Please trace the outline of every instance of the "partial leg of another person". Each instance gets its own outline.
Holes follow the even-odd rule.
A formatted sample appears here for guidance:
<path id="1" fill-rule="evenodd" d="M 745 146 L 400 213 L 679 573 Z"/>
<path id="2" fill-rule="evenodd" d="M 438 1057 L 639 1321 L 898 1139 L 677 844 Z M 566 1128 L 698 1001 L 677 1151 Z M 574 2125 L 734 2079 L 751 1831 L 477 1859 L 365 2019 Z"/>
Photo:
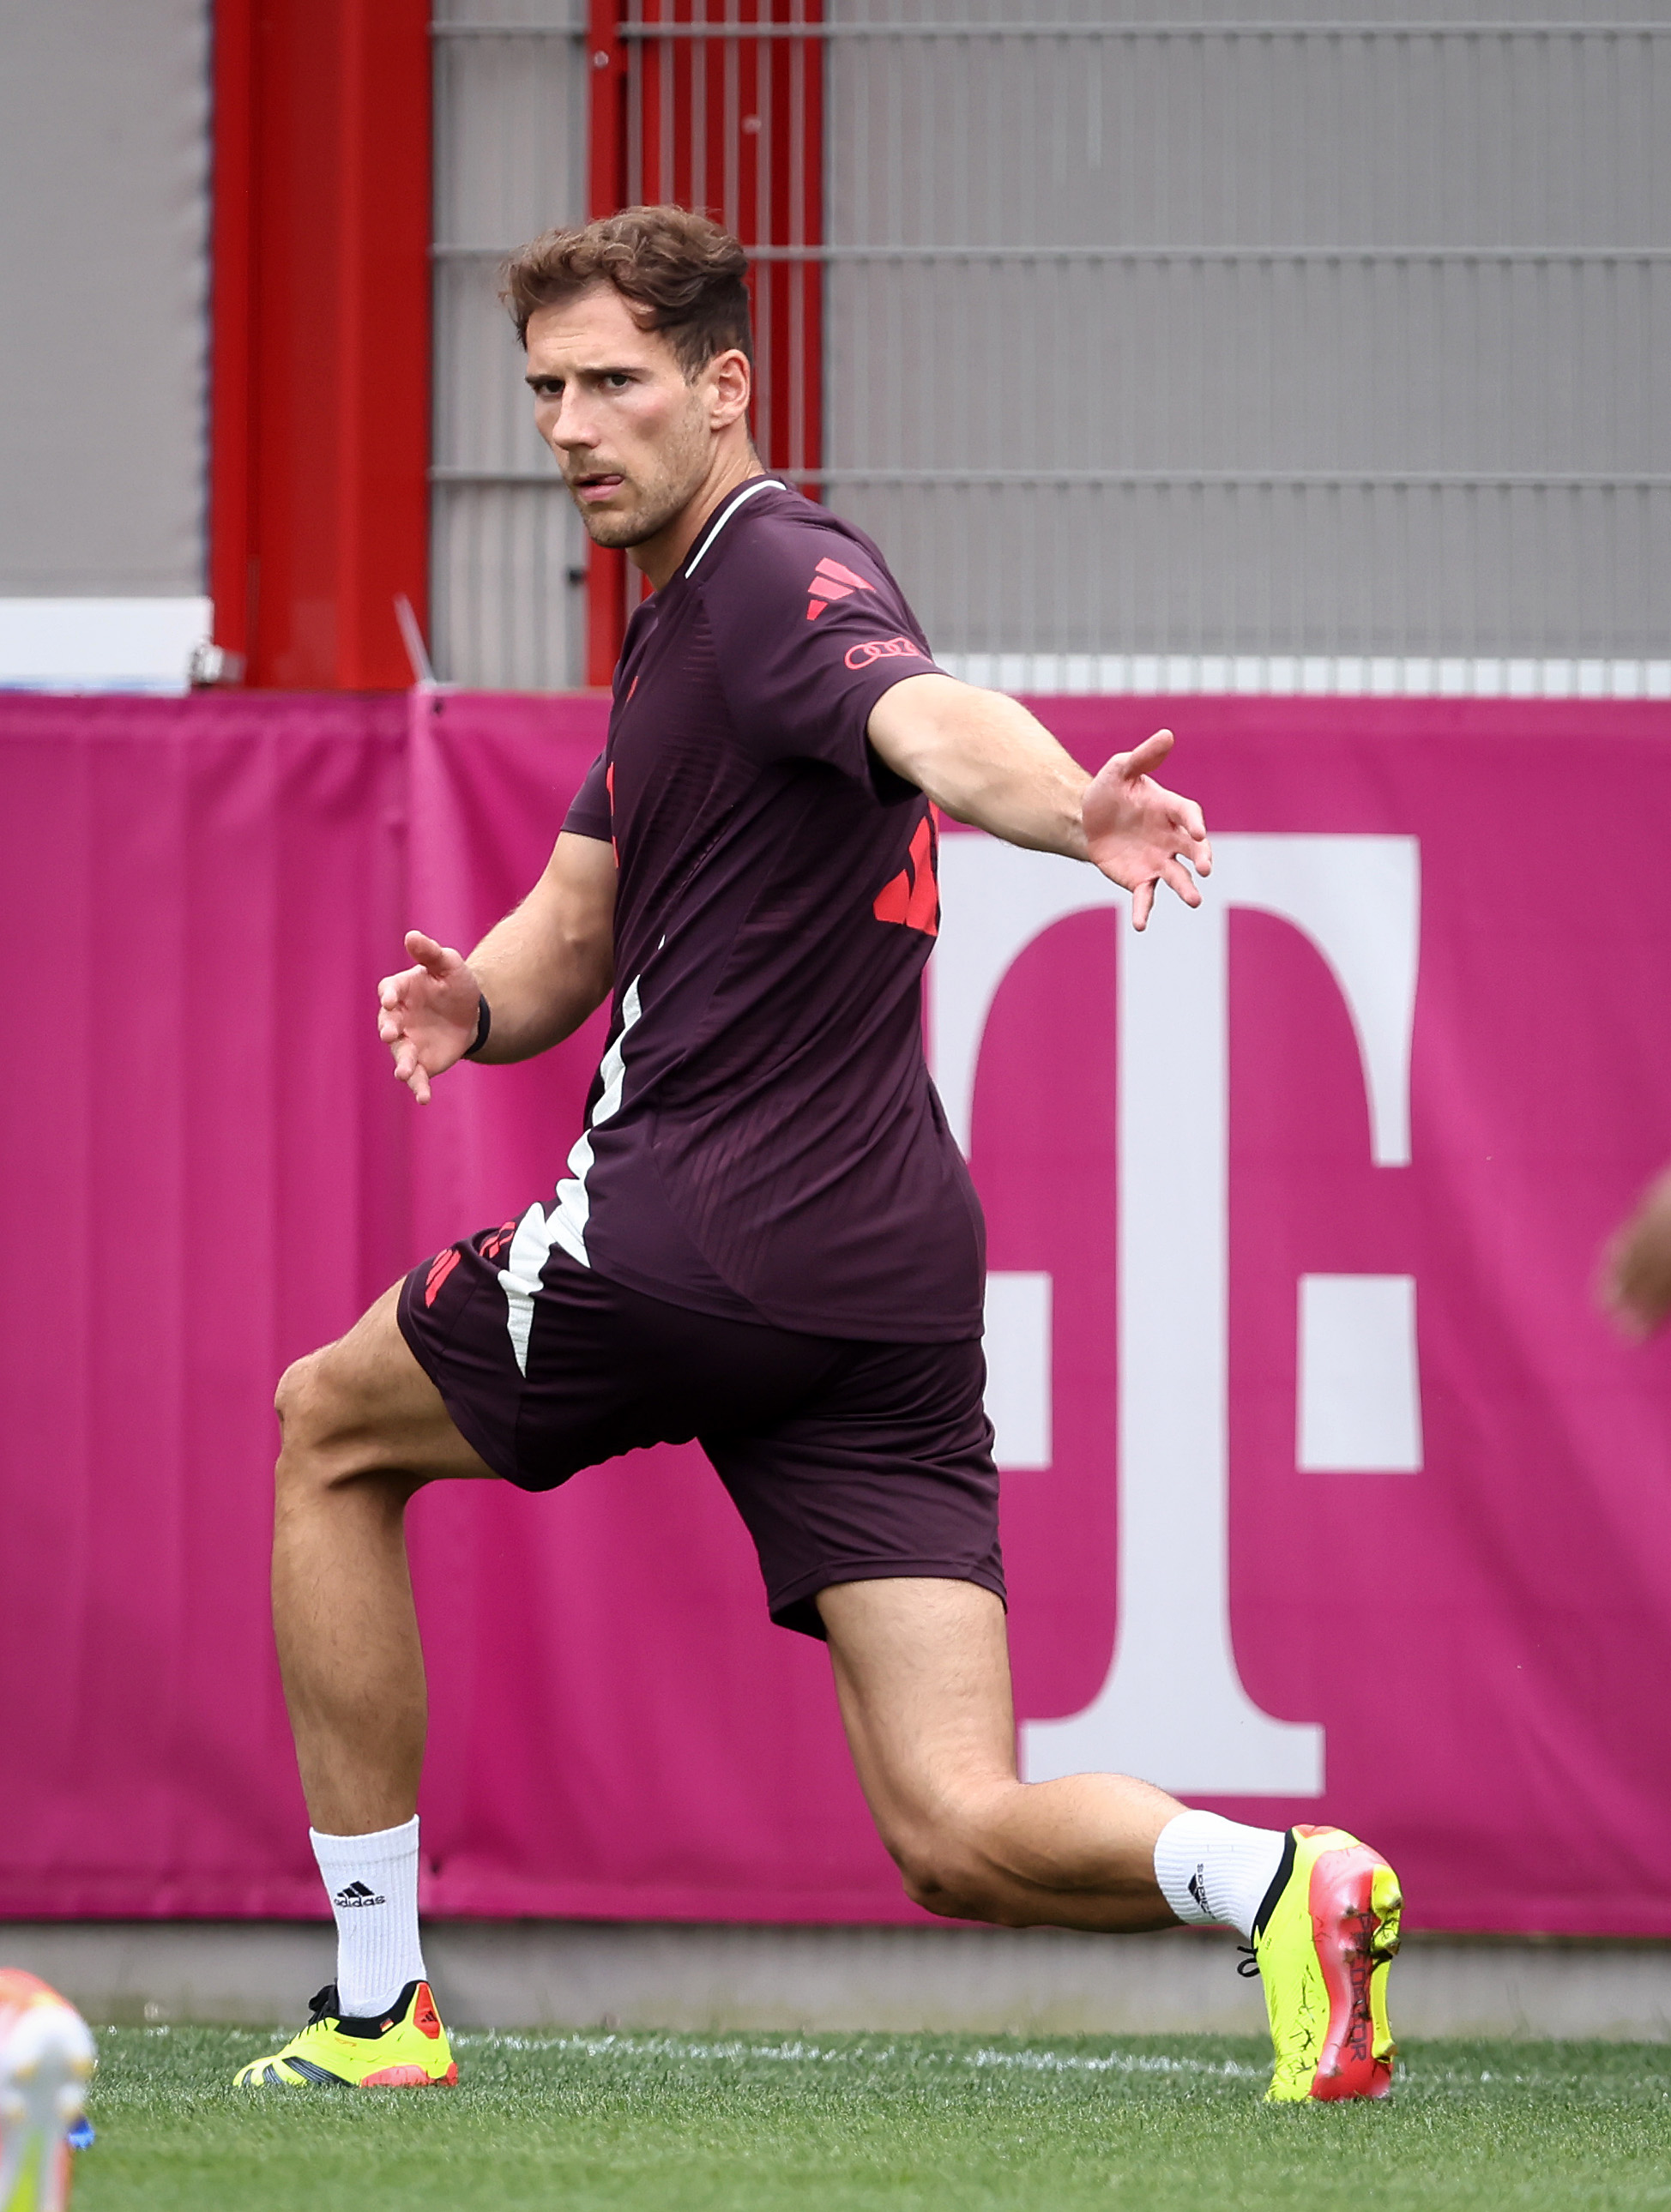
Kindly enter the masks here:
<path id="1" fill-rule="evenodd" d="M 1252 1941 L 1264 1980 L 1277 2061 L 1270 2095 L 1278 2101 L 1384 2095 L 1390 2085 L 1393 2047 L 1385 2014 L 1385 1970 L 1398 1944 L 1400 1897 L 1391 1868 L 1353 1838 L 1337 1829 L 1261 1830 L 1185 1808 L 1165 1793 L 1133 1778 L 1094 1773 L 1028 1784 L 1018 1777 L 1006 1636 L 1000 1599 L 972 1581 L 907 1577 L 834 1584 L 817 1594 L 844 1723 L 861 1784 L 880 1832 L 916 1902 L 947 1917 L 1116 1932 L 1190 1923 L 1233 1925 Z"/>
<path id="2" fill-rule="evenodd" d="M 329 2080 L 368 2086 L 422 2086 L 457 2077 L 428 1986 L 417 1918 L 418 1829 L 416 1799 L 428 1720 L 424 1668 L 404 1543 L 404 1509 L 418 1490 L 438 1477 L 487 1478 L 494 1473 L 455 1426 L 439 1391 L 401 1335 L 398 1285 L 380 1297 L 347 1336 L 290 1367 L 277 1389 L 282 1445 L 276 1474 L 272 1602 L 280 1663 L 317 1857 L 339 1931 L 337 1978 L 317 1996 L 310 2025 L 282 2051 L 245 2069 L 240 2079 L 261 2087 Z"/>

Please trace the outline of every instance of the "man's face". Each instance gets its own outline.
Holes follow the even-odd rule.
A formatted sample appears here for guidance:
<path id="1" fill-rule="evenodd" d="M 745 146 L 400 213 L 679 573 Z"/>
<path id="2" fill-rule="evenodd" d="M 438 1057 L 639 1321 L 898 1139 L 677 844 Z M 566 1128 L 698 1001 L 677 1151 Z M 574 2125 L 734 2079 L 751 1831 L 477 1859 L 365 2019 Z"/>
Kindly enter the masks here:
<path id="1" fill-rule="evenodd" d="M 538 310 L 527 324 L 527 382 L 534 395 L 536 424 L 554 453 L 589 534 L 601 546 L 630 548 L 656 536 L 684 510 L 702 487 L 714 454 L 715 366 L 735 356 L 720 356 L 690 383 L 664 336 L 641 330 L 621 294 L 600 282 L 562 305 Z"/>

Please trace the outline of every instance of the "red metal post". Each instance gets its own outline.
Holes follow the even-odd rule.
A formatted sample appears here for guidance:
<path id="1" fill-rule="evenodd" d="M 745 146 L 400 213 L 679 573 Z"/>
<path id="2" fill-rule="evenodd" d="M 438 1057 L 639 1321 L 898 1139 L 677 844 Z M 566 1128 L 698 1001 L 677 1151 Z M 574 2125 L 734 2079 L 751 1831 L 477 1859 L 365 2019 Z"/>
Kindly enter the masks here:
<path id="1" fill-rule="evenodd" d="M 747 248 L 766 246 L 816 248 L 823 242 L 823 40 L 781 39 L 621 40 L 619 0 L 590 0 L 591 115 L 589 208 L 593 217 L 613 212 L 632 197 L 698 207 L 732 229 Z M 750 274 L 756 313 L 756 440 L 768 467 L 815 471 L 822 460 L 823 271 L 817 262 L 758 260 Z M 590 684 L 608 684 L 619 652 L 630 596 L 625 556 L 592 547 L 588 567 L 586 673 Z M 787 0 L 642 0 L 640 21 L 820 23 L 822 0 L 807 0 L 799 16 Z"/>
<path id="2" fill-rule="evenodd" d="M 250 683 L 283 688 L 400 689 L 411 680 L 394 605 L 403 593 L 423 622 L 427 604 L 429 373 L 430 72 L 426 0 L 289 0 L 281 7 L 216 0 L 216 86 L 210 533 L 217 641 L 246 654 Z"/>

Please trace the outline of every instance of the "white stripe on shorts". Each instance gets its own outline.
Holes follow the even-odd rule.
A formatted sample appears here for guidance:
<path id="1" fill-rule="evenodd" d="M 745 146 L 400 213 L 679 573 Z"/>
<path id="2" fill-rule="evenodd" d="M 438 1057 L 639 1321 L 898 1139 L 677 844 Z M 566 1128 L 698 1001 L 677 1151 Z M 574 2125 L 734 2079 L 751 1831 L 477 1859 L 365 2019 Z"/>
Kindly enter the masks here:
<path id="1" fill-rule="evenodd" d="M 594 1158 L 590 1132 L 620 1111 L 624 1092 L 624 1039 L 641 1017 L 641 977 L 635 977 L 622 997 L 622 1029 L 600 1063 L 603 1087 L 597 1106 L 568 1157 L 569 1176 L 557 1182 L 555 1205 L 550 1215 L 536 1201 L 519 1223 L 499 1279 L 507 1300 L 507 1324 L 520 1371 L 526 1376 L 535 1296 L 552 1245 L 556 1243 L 582 1266 L 592 1265 L 585 1240 L 591 1212 L 586 1178 Z"/>

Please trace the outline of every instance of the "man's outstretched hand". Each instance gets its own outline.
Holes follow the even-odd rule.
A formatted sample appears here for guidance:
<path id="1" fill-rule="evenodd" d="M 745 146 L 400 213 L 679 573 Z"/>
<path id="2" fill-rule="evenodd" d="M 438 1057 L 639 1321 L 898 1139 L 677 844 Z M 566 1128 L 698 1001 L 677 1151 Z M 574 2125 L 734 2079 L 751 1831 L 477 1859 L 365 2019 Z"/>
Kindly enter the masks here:
<path id="1" fill-rule="evenodd" d="M 404 945 L 416 964 L 404 972 L 384 978 L 379 985 L 378 1035 L 392 1048 L 395 1076 L 408 1085 L 419 1103 L 429 1101 L 430 1079 L 446 1071 L 464 1055 L 474 1041 L 479 1018 L 480 985 L 460 954 L 413 930 L 406 933 Z"/>
<path id="2" fill-rule="evenodd" d="M 1171 732 L 1162 729 L 1130 752 L 1113 757 L 1085 790 L 1080 805 L 1089 858 L 1108 878 L 1132 892 L 1132 925 L 1140 932 L 1146 925 L 1158 882 L 1164 880 L 1188 906 L 1200 907 L 1202 897 L 1194 877 L 1210 874 L 1212 859 L 1200 806 L 1153 781 L 1151 771 L 1163 763 L 1175 743 Z"/>

